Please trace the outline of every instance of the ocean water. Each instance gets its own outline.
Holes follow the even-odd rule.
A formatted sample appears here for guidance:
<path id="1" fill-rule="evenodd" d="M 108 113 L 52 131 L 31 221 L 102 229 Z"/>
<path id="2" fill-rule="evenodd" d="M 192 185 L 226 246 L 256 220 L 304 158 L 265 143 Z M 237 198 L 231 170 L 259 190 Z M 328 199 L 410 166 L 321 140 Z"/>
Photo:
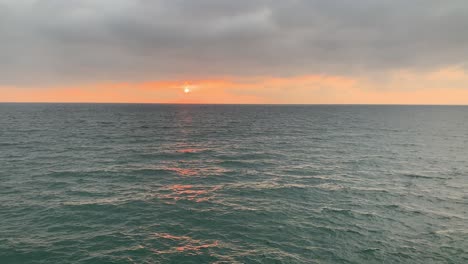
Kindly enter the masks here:
<path id="1" fill-rule="evenodd" d="M 0 104 L 0 264 L 19 263 L 468 263 L 468 107 L 428 106 L 270 106 L 75 104 Z"/>

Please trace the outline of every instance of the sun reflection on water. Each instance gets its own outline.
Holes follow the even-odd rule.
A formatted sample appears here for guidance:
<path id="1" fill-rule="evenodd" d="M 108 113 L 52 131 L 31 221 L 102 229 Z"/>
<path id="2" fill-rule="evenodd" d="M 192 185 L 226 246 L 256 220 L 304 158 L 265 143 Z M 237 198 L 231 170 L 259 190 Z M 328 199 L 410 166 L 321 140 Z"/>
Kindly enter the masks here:
<path id="1" fill-rule="evenodd" d="M 210 248 L 219 247 L 220 244 L 218 240 L 212 241 L 204 241 L 192 238 L 188 236 L 178 236 L 166 233 L 155 233 L 154 236 L 158 239 L 168 240 L 169 244 L 172 244 L 168 249 L 164 250 L 159 250 L 153 249 L 152 251 L 157 254 L 172 254 L 180 252 L 187 252 L 193 254 L 199 254 L 201 250 Z"/>
<path id="2" fill-rule="evenodd" d="M 164 194 L 160 195 L 160 198 L 169 200 L 178 201 L 182 200 L 191 201 L 197 202 L 197 203 L 209 201 L 215 197 L 215 192 L 221 188 L 220 186 L 208 187 L 203 186 L 185 185 L 176 184 L 171 186 L 167 187 L 163 190 Z"/>

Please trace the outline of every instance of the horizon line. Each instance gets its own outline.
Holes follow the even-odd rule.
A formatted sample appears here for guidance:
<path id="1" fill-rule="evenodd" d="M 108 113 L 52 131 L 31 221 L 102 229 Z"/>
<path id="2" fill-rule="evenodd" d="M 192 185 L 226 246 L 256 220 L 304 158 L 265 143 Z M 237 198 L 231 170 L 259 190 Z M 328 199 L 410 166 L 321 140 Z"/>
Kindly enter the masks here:
<path id="1" fill-rule="evenodd" d="M 360 104 L 352 103 L 288 103 L 226 103 L 164 103 L 132 102 L 4 102 L 0 101 L 0 104 L 105 104 L 112 105 L 110 104 L 131 105 L 235 105 L 270 106 L 468 106 L 468 104 L 396 104 L 382 104 L 364 103 Z"/>

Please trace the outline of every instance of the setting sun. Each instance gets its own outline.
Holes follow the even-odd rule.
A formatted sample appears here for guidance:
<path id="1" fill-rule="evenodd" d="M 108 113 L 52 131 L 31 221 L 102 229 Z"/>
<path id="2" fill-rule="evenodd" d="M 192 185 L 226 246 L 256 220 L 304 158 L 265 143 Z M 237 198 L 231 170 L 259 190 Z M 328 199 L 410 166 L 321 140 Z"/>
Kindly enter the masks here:
<path id="1" fill-rule="evenodd" d="M 187 87 L 184 88 L 184 93 L 190 93 L 190 89 Z"/>

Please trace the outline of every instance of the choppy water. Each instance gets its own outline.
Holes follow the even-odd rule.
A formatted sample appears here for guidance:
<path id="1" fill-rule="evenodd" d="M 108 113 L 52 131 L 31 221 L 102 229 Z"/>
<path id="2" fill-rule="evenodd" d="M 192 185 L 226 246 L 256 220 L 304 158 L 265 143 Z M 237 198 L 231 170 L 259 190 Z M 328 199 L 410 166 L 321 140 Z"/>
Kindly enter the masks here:
<path id="1" fill-rule="evenodd" d="M 246 106 L 47 104 L 0 104 L 0 263 L 326 263 L 468 263 L 468 107 L 390 106 Z"/>

